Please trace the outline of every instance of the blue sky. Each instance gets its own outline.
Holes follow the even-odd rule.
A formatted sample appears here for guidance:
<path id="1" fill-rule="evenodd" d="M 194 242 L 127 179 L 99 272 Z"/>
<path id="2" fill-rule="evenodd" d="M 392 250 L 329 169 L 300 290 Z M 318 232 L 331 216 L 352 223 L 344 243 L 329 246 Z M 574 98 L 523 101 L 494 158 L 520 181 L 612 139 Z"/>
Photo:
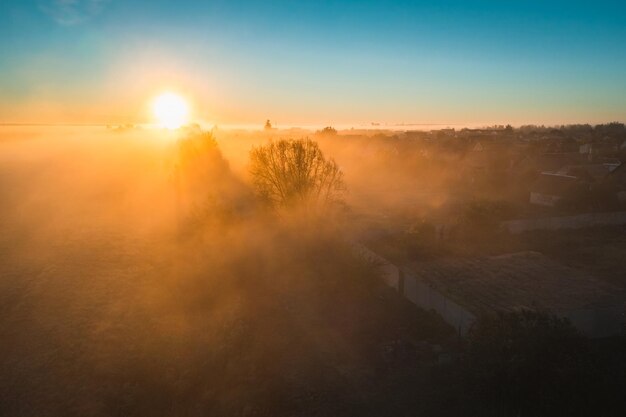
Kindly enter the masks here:
<path id="1" fill-rule="evenodd" d="M 626 119 L 626 2 L 526 1 L 299 1 L 263 1 L 1 0 L 0 5 L 0 121 L 93 122 L 106 123 L 146 121 L 148 100 L 162 89 L 176 90 L 192 101 L 195 118 L 225 124 L 260 123 L 268 117 L 282 124 L 435 123 L 463 124 L 600 122 Z"/>

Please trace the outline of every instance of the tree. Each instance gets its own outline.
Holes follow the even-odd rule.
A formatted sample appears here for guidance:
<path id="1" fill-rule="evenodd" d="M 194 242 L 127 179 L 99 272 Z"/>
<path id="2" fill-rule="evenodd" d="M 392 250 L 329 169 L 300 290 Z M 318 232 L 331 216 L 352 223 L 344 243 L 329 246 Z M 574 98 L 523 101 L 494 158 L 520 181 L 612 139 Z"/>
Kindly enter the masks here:
<path id="1" fill-rule="evenodd" d="M 328 126 L 316 132 L 316 134 L 326 136 L 336 136 L 337 134 L 337 130 L 331 126 Z"/>
<path id="2" fill-rule="evenodd" d="M 468 386 L 472 392 L 476 406 L 479 410 L 492 409 L 495 415 L 542 416 L 573 415 L 585 405 L 585 399 L 590 392 L 590 373 L 593 369 L 589 362 L 588 342 L 568 321 L 546 313 L 524 310 L 519 312 L 503 312 L 493 316 L 480 317 L 468 334 L 468 347 L 466 359 L 468 367 Z"/>
<path id="3" fill-rule="evenodd" d="M 222 154 L 213 133 L 197 129 L 191 131 L 177 142 L 177 156 L 175 161 L 174 178 L 176 193 L 176 208 L 178 217 L 187 232 L 198 228 L 200 224 L 209 222 L 218 222 L 236 217 L 240 211 L 245 210 L 248 198 L 248 191 L 233 174 Z"/>
<path id="4" fill-rule="evenodd" d="M 282 140 L 252 149 L 250 156 L 250 170 L 257 193 L 272 206 L 276 208 L 291 208 L 296 207 L 308 209 L 323 210 L 340 201 L 346 189 L 343 179 L 343 174 L 334 160 L 325 158 L 317 143 L 307 139 L 298 140 Z"/>
<path id="5" fill-rule="evenodd" d="M 178 149 L 177 160 L 177 165 L 187 182 L 193 187 L 199 188 L 215 187 L 216 180 L 230 173 L 229 171 L 228 164 L 221 154 L 217 143 L 212 133 L 200 131 L 194 131 L 179 140 L 177 144 Z"/>
<path id="6" fill-rule="evenodd" d="M 499 224 L 507 215 L 509 208 L 505 202 L 497 200 L 495 201 L 480 199 L 475 199 L 463 206 L 460 214 L 459 225 L 462 233 L 470 237 L 474 238 L 478 235 L 483 236 L 492 236 L 499 231 Z"/>

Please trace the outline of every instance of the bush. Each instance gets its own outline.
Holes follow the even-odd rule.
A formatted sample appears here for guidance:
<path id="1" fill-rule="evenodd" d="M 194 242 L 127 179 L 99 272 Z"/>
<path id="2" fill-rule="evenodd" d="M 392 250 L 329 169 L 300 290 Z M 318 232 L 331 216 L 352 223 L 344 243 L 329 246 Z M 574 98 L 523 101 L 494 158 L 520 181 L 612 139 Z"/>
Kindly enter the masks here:
<path id="1" fill-rule="evenodd" d="M 527 311 L 509 312 L 481 318 L 469 332 L 466 368 L 468 393 L 471 397 L 470 402 L 478 410 L 484 411 L 490 409 L 500 416 L 536 416 L 579 415 L 591 391 L 589 383 L 593 373 L 588 346 L 588 341 L 573 328 L 568 321 L 545 313 Z"/>

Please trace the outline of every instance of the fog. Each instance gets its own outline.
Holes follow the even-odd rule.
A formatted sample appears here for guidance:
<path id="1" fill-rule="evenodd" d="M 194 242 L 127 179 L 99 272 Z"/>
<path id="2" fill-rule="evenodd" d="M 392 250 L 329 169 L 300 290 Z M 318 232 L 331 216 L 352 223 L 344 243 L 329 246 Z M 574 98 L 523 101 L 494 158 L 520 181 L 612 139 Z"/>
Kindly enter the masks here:
<path id="1" fill-rule="evenodd" d="M 357 317 L 371 312 L 352 312 L 333 328 L 324 325 L 340 308 L 329 304 L 332 300 L 368 297 L 368 293 L 352 295 L 350 288 L 364 286 L 355 279 L 339 280 L 343 276 L 358 276 L 360 281 L 375 283 L 375 276 L 344 249 L 332 223 L 319 228 L 289 215 L 277 217 L 255 201 L 246 172 L 246 157 L 250 147 L 268 139 L 263 136 L 236 144 L 220 138 L 226 157 L 217 148 L 186 156 L 178 145 L 180 137 L 197 134 L 152 130 L 113 131 L 102 128 L 48 128 L 4 131 L 0 145 L 1 199 L 0 340 L 0 402 L 8 415 L 146 415 L 214 412 L 223 415 L 237 414 L 250 403 L 264 411 L 295 407 L 296 399 L 284 403 L 271 396 L 298 390 L 286 387 L 290 377 L 312 389 L 336 378 L 314 370 L 323 357 L 355 366 L 366 362 L 369 347 L 358 342 L 365 328 L 373 327 Z M 284 314 L 298 309 L 294 317 Z"/>
<path id="2" fill-rule="evenodd" d="M 353 255 L 351 245 L 362 241 L 395 262 L 440 256 L 457 256 L 481 249 L 485 254 L 528 245 L 527 241 L 506 240 L 492 229 L 495 221 L 506 216 L 507 210 L 527 204 L 528 182 L 512 175 L 502 153 L 484 179 L 470 169 L 473 142 L 426 132 L 401 133 L 388 131 L 220 130 L 205 132 L 194 126 L 176 131 L 140 128 L 68 127 L 3 127 L 0 135 L 0 403 L 5 415 L 382 415 L 393 402 L 399 409 L 453 416 L 460 408 L 438 406 L 459 393 L 447 388 L 451 372 L 433 376 L 422 367 L 435 362 L 440 348 L 461 349 L 454 330 L 435 313 L 418 308 L 384 285 L 374 265 Z M 342 172 L 342 197 L 324 206 L 296 204 L 270 206 L 256 188 L 250 151 L 281 140 L 309 137 Z M 457 227 L 450 241 L 437 241 L 434 230 L 438 223 Z M 420 394 L 400 389 L 407 384 L 420 388 Z"/>

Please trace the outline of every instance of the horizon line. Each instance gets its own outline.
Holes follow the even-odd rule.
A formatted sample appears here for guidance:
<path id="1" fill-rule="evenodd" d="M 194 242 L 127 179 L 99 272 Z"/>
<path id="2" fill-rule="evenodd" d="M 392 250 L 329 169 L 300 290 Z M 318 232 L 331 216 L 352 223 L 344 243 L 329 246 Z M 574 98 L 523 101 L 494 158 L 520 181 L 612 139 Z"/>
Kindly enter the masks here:
<path id="1" fill-rule="evenodd" d="M 521 124 L 501 123 L 405 123 L 384 123 L 372 122 L 365 124 L 336 124 L 336 125 L 325 123 L 315 124 L 285 125 L 282 127 L 277 126 L 272 128 L 278 130 L 300 129 L 307 130 L 313 130 L 328 127 L 332 127 L 339 131 L 360 129 L 369 130 L 390 130 L 388 129 L 416 126 L 446 126 L 453 129 L 458 128 L 492 128 L 498 126 L 505 126 L 509 125 L 516 129 L 525 126 L 548 127 L 558 127 L 580 125 L 588 125 L 592 126 L 614 123 L 625 123 L 621 121 L 614 120 L 600 123 L 581 122 L 571 123 L 525 123 Z M 131 126 L 134 127 L 146 127 L 151 128 L 156 126 L 151 123 L 84 123 L 62 122 L 57 123 L 53 122 L 0 122 L 0 127 L 100 127 L 115 128 Z M 233 130 L 243 129 L 244 130 L 264 130 L 263 123 L 237 123 L 221 124 L 209 122 L 188 123 L 187 127 L 197 125 L 203 128 L 221 128 Z"/>

